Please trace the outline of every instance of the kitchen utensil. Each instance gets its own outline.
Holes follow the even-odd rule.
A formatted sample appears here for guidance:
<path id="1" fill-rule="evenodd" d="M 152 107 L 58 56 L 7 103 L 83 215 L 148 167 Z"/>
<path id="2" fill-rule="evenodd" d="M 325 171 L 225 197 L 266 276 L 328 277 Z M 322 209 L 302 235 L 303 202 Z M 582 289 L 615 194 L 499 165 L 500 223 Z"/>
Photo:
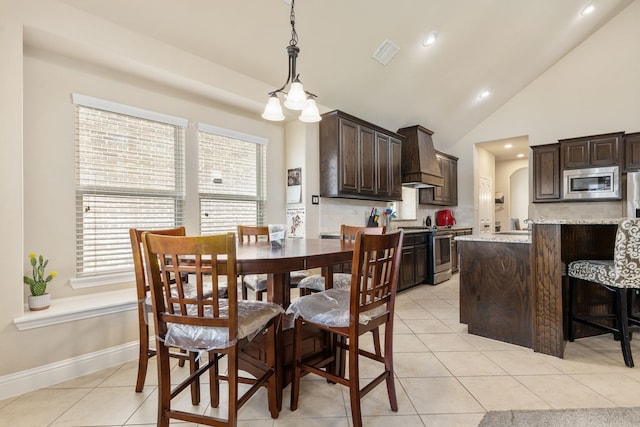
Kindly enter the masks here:
<path id="1" fill-rule="evenodd" d="M 425 222 L 426 227 L 431 227 L 432 223 L 432 221 L 431 216 L 427 216 Z"/>

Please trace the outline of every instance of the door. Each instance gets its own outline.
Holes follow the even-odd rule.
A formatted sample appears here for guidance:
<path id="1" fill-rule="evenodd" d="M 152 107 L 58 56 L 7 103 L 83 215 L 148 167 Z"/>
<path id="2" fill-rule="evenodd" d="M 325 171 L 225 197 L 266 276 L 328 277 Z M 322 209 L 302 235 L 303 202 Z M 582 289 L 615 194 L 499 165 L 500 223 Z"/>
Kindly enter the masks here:
<path id="1" fill-rule="evenodd" d="M 478 214 L 479 224 L 479 232 L 482 234 L 488 234 L 492 233 L 493 214 L 492 216 L 494 205 L 492 179 L 488 177 L 481 177 L 479 179 L 479 191 L 478 196 L 479 210 Z"/>

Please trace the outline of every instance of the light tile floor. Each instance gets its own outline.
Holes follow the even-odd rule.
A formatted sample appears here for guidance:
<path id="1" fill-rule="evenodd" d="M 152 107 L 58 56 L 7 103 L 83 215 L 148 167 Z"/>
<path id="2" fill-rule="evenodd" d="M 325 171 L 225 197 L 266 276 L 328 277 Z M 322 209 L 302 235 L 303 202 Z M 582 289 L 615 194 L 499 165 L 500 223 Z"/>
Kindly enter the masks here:
<path id="1" fill-rule="evenodd" d="M 468 334 L 466 326 L 458 322 L 458 275 L 448 282 L 435 286 L 420 286 L 399 294 L 397 300 L 394 347 L 394 356 L 399 412 L 391 413 L 384 385 L 379 386 L 362 400 L 364 423 L 368 426 L 477 426 L 486 411 L 518 409 L 589 408 L 639 405 L 637 398 L 640 393 L 640 368 L 630 369 L 624 366 L 619 345 L 609 336 L 582 339 L 567 345 L 565 360 L 540 354 L 527 349 Z M 0 425 L 16 427 L 37 426 L 155 426 L 157 403 L 155 363 L 151 363 L 144 393 L 134 393 L 137 361 L 131 362 L 0 402 Z M 351 425 L 348 391 L 343 386 L 329 384 L 317 377 L 307 376 L 302 383 L 298 411 L 288 410 L 290 387 L 285 388 L 282 412 L 277 420 L 270 419 L 266 404 L 266 393 L 260 391 L 240 412 L 241 425 L 254 427 L 321 426 L 345 427 Z M 205 403 L 193 408 L 187 391 L 179 402 L 181 408 L 199 411 L 212 411 Z M 372 367 L 365 364 L 361 370 L 362 376 L 373 375 Z M 640 340 L 633 340 L 633 351 L 640 359 Z M 175 366 L 175 376 L 183 375 L 188 370 Z M 203 387 L 202 402 L 208 402 L 207 388 Z"/>

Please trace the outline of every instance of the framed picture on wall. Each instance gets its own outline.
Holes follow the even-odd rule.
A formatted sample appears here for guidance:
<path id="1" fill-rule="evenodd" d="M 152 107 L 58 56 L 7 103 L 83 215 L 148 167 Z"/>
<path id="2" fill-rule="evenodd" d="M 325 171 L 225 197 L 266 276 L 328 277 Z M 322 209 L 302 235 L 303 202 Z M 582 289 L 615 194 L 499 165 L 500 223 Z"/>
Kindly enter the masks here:
<path id="1" fill-rule="evenodd" d="M 301 187 L 302 175 L 301 168 L 295 168 L 293 169 L 288 169 L 287 195 L 287 204 L 302 203 L 301 196 Z"/>

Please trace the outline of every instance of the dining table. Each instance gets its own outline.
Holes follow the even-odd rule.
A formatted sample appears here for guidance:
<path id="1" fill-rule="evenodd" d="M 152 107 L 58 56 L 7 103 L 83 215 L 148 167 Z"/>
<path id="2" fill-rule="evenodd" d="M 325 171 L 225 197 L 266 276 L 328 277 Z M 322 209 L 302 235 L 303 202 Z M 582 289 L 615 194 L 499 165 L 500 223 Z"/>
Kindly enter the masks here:
<path id="1" fill-rule="evenodd" d="M 334 267 L 351 262 L 355 244 L 341 239 L 286 239 L 283 247 L 273 247 L 270 242 L 237 242 L 236 253 L 237 275 L 254 274 L 267 274 L 267 300 L 280 305 L 286 309 L 290 303 L 290 285 L 289 278 L 290 272 L 320 268 L 325 279 L 325 288 L 332 287 Z M 278 406 L 281 407 L 282 389 L 291 381 L 293 352 L 293 333 L 291 316 L 284 315 L 283 326 L 277 336 L 277 386 Z M 264 352 L 259 341 L 263 337 L 257 336 L 254 345 L 245 345 L 239 356 L 239 368 L 257 376 L 265 369 Z M 326 334 L 316 329 L 310 327 L 303 332 L 303 350 L 305 354 L 315 353 L 320 357 L 324 357 L 323 352 L 330 351 L 330 343 Z"/>
<path id="2" fill-rule="evenodd" d="M 290 295 L 289 276 L 291 272 L 310 269 L 321 268 L 326 281 L 324 285 L 328 288 L 332 287 L 333 268 L 338 265 L 351 262 L 355 243 L 336 239 L 286 239 L 283 247 L 275 247 L 269 242 L 238 243 L 236 249 L 237 273 L 241 275 L 252 274 L 267 274 L 267 300 L 288 308 L 290 301 Z"/>

